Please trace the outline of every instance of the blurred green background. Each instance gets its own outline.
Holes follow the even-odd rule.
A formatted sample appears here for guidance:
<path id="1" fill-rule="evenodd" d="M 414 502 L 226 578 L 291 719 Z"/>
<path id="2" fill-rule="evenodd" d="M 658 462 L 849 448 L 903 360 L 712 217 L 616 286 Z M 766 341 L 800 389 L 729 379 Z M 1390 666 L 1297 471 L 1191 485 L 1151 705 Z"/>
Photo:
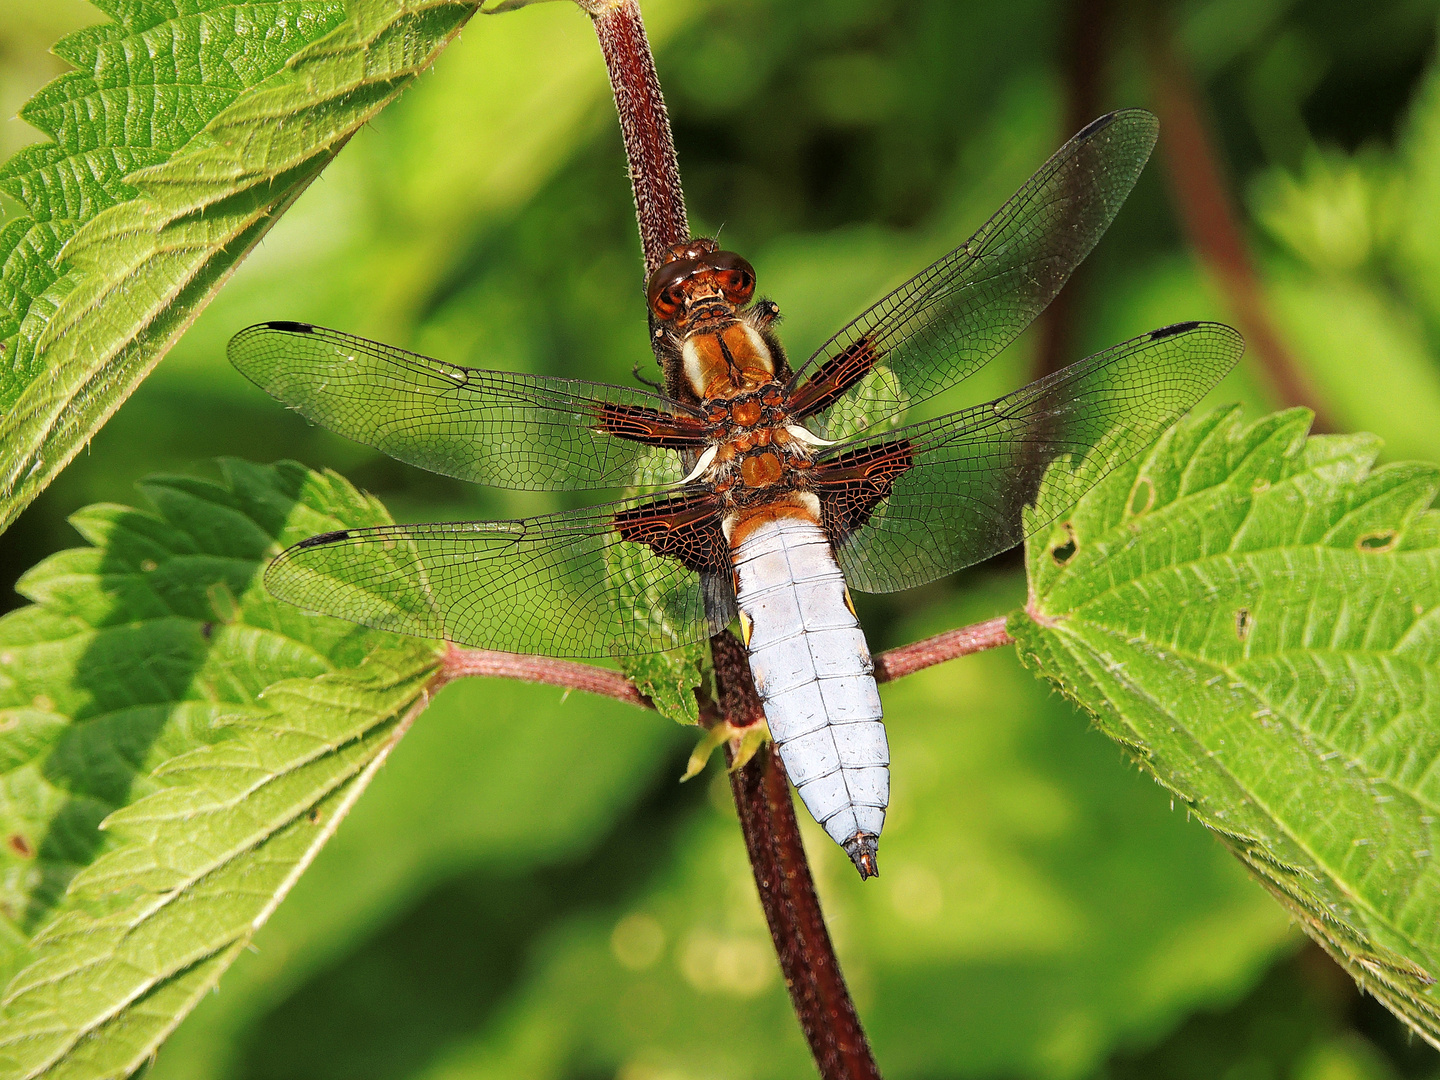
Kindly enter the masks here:
<path id="1" fill-rule="evenodd" d="M 1438 0 L 1211 0 L 1174 4 L 1092 0 L 646 0 L 645 8 L 673 118 L 693 223 L 748 256 L 786 316 L 783 340 L 801 358 L 860 308 L 963 239 L 1082 121 L 1119 105 L 1189 102 L 1206 121 L 1210 147 L 1168 141 L 1057 311 L 964 388 L 977 401 L 1124 337 L 1191 317 L 1241 320 L 1236 300 L 1249 295 L 1333 429 L 1378 431 L 1390 457 L 1440 460 L 1440 67 L 1435 60 Z M 162 1051 L 150 1075 L 191 1080 L 468 1080 L 483 1077 L 755 1078 L 807 1076 L 812 1070 L 775 967 L 722 774 L 676 784 L 696 733 L 622 706 L 499 681 L 448 688 L 257 942 Z M 885 688 L 895 793 L 877 881 L 864 885 L 816 828 L 807 835 L 840 953 L 888 1077 L 1381 1080 L 1440 1076 L 1440 1058 L 1353 986 L 1218 844 L 1003 650 L 954 662 Z M 401 521 L 513 515 L 555 506 L 552 496 L 481 491 L 414 471 L 307 425 L 250 387 L 223 360 L 227 337 L 260 318 L 324 323 L 471 365 L 625 381 L 647 351 L 638 247 L 618 130 L 589 20 L 567 3 L 475 20 L 428 76 L 344 150 L 100 436 L 0 541 L 0 573 L 7 586 L 44 555 L 77 542 L 64 518 L 93 500 L 133 501 L 135 480 L 221 454 L 333 467 L 382 497 Z M 1025 588 L 1013 555 L 908 595 L 861 598 L 863 620 L 877 649 L 1013 609 Z M 7 117 L 62 66 L 45 51 L 59 34 L 102 17 L 81 0 L 0 1 L 0 108 Z M 1166 172 L 1218 168 L 1256 272 L 1251 280 L 1199 256 L 1218 240 L 1188 220 Z M 1211 399 L 1242 400 L 1252 416 L 1283 404 L 1256 353 Z M 37 136 L 14 118 L 0 126 L 5 155 Z"/>

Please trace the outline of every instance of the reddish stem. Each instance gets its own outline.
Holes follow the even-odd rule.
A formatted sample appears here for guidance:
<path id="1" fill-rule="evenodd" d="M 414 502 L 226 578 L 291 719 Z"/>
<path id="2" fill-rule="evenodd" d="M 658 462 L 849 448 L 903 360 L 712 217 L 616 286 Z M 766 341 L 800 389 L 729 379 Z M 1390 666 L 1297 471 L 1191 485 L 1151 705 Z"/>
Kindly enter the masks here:
<path id="1" fill-rule="evenodd" d="M 441 667 L 442 684 L 456 678 L 472 676 L 502 677 L 544 684 L 606 696 L 638 706 L 654 708 L 649 699 L 639 693 L 623 673 L 586 664 L 537 656 L 484 650 L 464 649 L 448 643 Z"/>
<path id="2" fill-rule="evenodd" d="M 1324 404 L 1284 343 L 1269 314 L 1260 280 L 1253 266 L 1230 195 L 1231 186 L 1209 130 L 1203 100 L 1173 41 L 1159 4 L 1151 1 L 1147 25 L 1150 77 L 1156 108 L 1164 132 L 1161 143 L 1173 200 L 1184 229 L 1201 260 L 1225 294 L 1236 319 L 1277 399 L 1286 406 L 1303 405 L 1315 414 L 1313 431 L 1333 430 Z"/>
<path id="3" fill-rule="evenodd" d="M 781 760 L 765 746 L 747 765 L 730 773 L 732 789 L 757 889 L 792 1003 L 823 1080 L 878 1080 L 879 1074 L 827 930 L 795 816 L 788 780 Z M 654 707 L 621 673 L 575 662 L 447 645 L 441 668 L 429 689 L 433 694 L 454 678 L 473 676 L 504 677 L 580 690 L 648 708 Z M 876 658 L 876 681 L 891 681 L 950 659 L 1011 643 L 1003 616 L 879 654 Z M 763 719 L 763 707 L 754 686 L 745 649 L 728 630 L 711 639 L 720 709 L 706 708 L 705 720 L 711 725 L 723 718 L 735 727 L 748 727 Z M 727 746 L 727 758 L 733 759 L 733 747 Z"/>
<path id="4" fill-rule="evenodd" d="M 875 659 L 875 677 L 877 682 L 887 682 L 960 656 L 1014 643 L 1006 630 L 1007 617 L 1001 616 L 991 620 L 939 634 L 927 639 L 881 653 Z"/>
<path id="5" fill-rule="evenodd" d="M 463 648 L 448 643 L 435 689 L 454 679 L 465 677 L 503 677 L 596 694 L 645 708 L 654 708 L 651 700 L 639 693 L 622 673 L 588 664 L 528 655 Z M 950 631 L 878 654 L 875 658 L 875 676 L 878 683 L 892 681 L 948 660 L 1014 643 L 1004 628 L 1008 617 L 1002 616 L 980 623 Z M 707 710 L 710 723 L 717 722 L 722 716 L 738 728 L 756 723 L 763 715 L 752 687 L 736 676 L 722 684 L 720 708 Z"/>
<path id="6" fill-rule="evenodd" d="M 744 767 L 731 773 L 732 789 L 761 903 L 796 1014 L 823 1080 L 862 1080 L 880 1077 L 825 924 L 794 811 L 788 780 L 782 762 L 766 746 Z M 525 655 L 449 647 L 433 687 L 435 691 L 453 678 L 472 676 L 506 677 L 595 693 L 645 707 L 654 707 L 618 672 L 579 663 Z M 876 681 L 891 681 L 947 660 L 1012 643 L 1002 616 L 881 653 L 876 658 Z M 735 727 L 748 727 L 763 718 L 763 708 L 753 683 L 744 647 L 727 631 L 711 639 L 720 709 L 706 717 L 712 724 L 722 718 Z"/>
<path id="7" fill-rule="evenodd" d="M 781 760 L 766 747 L 729 776 L 757 889 L 792 1003 L 823 1080 L 878 1080 L 879 1074 L 826 927 L 794 812 L 788 780 Z M 506 677 L 595 693 L 644 707 L 654 707 L 621 673 L 580 663 L 449 645 L 431 691 L 435 692 L 452 679 L 469 676 Z M 1011 643 L 1003 616 L 879 654 L 876 658 L 876 680 L 891 681 L 950 659 Z M 763 718 L 763 708 L 753 683 L 744 647 L 727 630 L 711 639 L 720 709 L 707 715 L 710 724 L 722 718 L 735 727 L 748 727 Z"/>
<path id="8" fill-rule="evenodd" d="M 663 263 L 670 246 L 689 240 L 689 227 L 669 119 L 637 0 L 586 0 L 582 5 L 591 11 L 612 86 L 628 159 L 647 276 Z"/>
<path id="9" fill-rule="evenodd" d="M 731 775 L 732 788 L 759 895 L 796 1013 L 823 1080 L 865 1080 L 879 1075 L 827 932 L 796 822 L 787 778 L 780 760 L 766 747 Z M 593 16 L 615 98 L 630 168 L 647 276 L 664 262 L 669 248 L 690 238 L 671 130 L 637 0 L 579 0 Z M 726 630 L 712 639 L 719 714 L 705 710 L 711 724 L 722 719 L 733 727 L 749 727 L 764 717 L 743 646 Z M 493 653 L 470 661 L 452 654 L 447 665 L 455 670 L 496 672 L 501 663 L 508 674 L 537 681 L 585 680 L 583 688 L 620 698 L 624 692 L 607 672 L 597 676 L 577 665 L 513 657 L 498 661 Z M 888 666 L 881 657 L 881 671 L 889 678 L 982 646 L 968 640 L 953 640 L 926 651 L 904 653 Z"/>

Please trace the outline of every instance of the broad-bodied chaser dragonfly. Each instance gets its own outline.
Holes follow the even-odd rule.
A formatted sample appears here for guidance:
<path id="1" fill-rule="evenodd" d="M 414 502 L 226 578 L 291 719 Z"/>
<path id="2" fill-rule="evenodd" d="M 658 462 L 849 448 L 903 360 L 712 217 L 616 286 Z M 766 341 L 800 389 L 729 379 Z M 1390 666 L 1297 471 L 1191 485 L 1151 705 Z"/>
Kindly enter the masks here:
<path id="1" fill-rule="evenodd" d="M 495 650 L 566 657 L 626 657 L 697 642 L 738 621 L 772 737 L 805 805 L 865 876 L 872 876 L 889 794 L 888 750 L 871 658 L 846 587 L 879 593 L 918 586 L 1004 551 L 1058 518 L 1109 470 L 1141 451 L 1220 380 L 1244 352 L 1240 334 L 1218 323 L 1182 322 L 1124 342 L 989 403 L 899 428 L 895 418 L 974 373 L 1017 337 L 1052 299 L 1108 226 L 1146 163 L 1159 131 L 1151 113 L 1130 109 L 1098 118 L 1068 142 L 972 238 L 871 307 L 793 370 L 775 333 L 779 308 L 755 295 L 756 275 L 749 262 L 707 238 L 676 245 L 647 283 L 650 324 L 666 381 L 666 394 L 559 378 L 468 369 L 309 324 L 276 321 L 246 328 L 230 343 L 230 359 L 243 374 L 308 419 L 406 462 L 445 475 L 497 487 L 551 490 L 647 488 L 653 492 L 590 508 L 512 521 L 401 525 L 333 532 L 307 539 L 279 555 L 265 577 L 271 592 L 304 608 L 384 629 Z"/>

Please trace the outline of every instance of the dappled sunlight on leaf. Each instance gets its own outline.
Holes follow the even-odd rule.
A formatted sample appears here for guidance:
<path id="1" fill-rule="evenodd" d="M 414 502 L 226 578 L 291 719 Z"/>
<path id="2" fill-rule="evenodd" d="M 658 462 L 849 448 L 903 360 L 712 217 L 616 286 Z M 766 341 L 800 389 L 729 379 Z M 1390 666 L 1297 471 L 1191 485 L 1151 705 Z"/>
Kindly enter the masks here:
<path id="1" fill-rule="evenodd" d="M 0 427 L 0 527 L 8 524 L 72 457 L 148 373 L 254 244 L 349 138 L 424 69 L 473 11 L 473 5 L 447 0 L 399 6 L 387 0 L 363 0 L 349 14 L 337 0 L 257 5 L 254 19 L 235 20 L 232 5 L 180 17 L 162 5 L 140 4 L 121 21 L 76 32 L 57 48 L 82 70 L 61 78 L 35 96 L 25 115 L 57 140 L 21 151 L 0 176 L 34 216 L 11 221 L 0 239 L 12 252 L 0 280 L 11 323 L 5 331 L 11 355 L 0 391 L 7 413 Z M 99 109 L 133 117 L 115 128 L 82 119 L 67 103 L 72 97 L 96 99 Z M 204 71 L 199 84 L 166 81 L 164 71 Z M 168 124 L 150 124 L 145 118 L 151 111 Z M 398 38 L 408 45 L 396 51 L 387 44 Z"/>
<path id="2" fill-rule="evenodd" d="M 439 664 L 434 646 L 308 616 L 267 596 L 257 573 L 279 547 L 319 528 L 384 522 L 384 512 L 341 481 L 289 465 L 268 468 L 222 462 L 222 481 L 155 477 L 144 488 L 157 513 L 101 505 L 75 516 L 76 526 L 97 546 L 61 553 L 32 570 L 21 587 L 35 603 L 0 620 L 0 708 L 12 721 L 2 733 L 5 802 L 24 809 L 27 837 L 3 850 L 6 921 L 31 940 L 6 950 L 0 1076 L 126 1074 L 146 1058 L 243 949 L 323 843 L 404 729 L 402 718 Z"/>

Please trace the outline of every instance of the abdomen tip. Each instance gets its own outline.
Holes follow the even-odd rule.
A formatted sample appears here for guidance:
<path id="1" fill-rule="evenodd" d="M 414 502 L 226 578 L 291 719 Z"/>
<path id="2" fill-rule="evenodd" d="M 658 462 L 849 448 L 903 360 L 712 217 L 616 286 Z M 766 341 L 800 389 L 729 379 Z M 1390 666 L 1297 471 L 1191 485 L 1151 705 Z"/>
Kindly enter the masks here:
<path id="1" fill-rule="evenodd" d="M 878 876 L 877 848 L 879 838 L 867 833 L 858 833 L 842 845 L 852 860 L 862 880 Z"/>

